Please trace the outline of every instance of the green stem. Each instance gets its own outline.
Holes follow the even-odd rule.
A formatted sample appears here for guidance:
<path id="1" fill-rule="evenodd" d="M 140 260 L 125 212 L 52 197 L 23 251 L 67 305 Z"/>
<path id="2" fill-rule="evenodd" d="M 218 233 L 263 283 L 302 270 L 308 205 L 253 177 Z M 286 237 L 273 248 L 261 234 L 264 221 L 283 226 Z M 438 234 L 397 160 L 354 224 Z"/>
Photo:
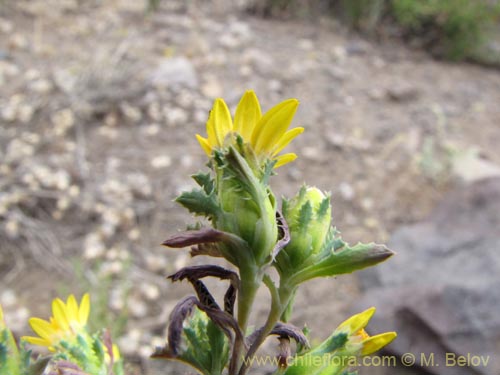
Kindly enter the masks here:
<path id="1" fill-rule="evenodd" d="M 271 279 L 267 275 L 262 279 L 270 291 L 272 299 L 271 309 L 265 324 L 261 331 L 252 344 L 246 355 L 239 372 L 238 375 L 245 375 L 249 369 L 250 359 L 254 356 L 258 349 L 265 340 L 276 324 L 279 320 L 289 301 L 292 296 L 294 288 L 285 285 L 288 283 L 281 283 L 279 291 L 275 286 Z"/>
<path id="2" fill-rule="evenodd" d="M 262 279 L 262 274 L 255 265 L 245 265 L 247 266 L 240 269 L 240 287 L 238 293 L 238 325 L 244 336 L 245 335 L 256 294 Z M 245 346 L 245 342 L 235 341 L 229 368 L 229 375 L 236 375 L 238 369 L 241 365 L 244 357 Z"/>

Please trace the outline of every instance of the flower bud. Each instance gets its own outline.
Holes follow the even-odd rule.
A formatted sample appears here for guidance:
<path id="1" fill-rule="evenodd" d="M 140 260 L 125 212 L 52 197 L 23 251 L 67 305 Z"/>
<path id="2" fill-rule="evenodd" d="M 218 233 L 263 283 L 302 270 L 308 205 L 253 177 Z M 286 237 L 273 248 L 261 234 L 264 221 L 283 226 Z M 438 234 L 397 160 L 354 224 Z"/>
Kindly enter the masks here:
<path id="1" fill-rule="evenodd" d="M 317 188 L 303 186 L 297 196 L 288 201 L 283 201 L 283 214 L 288 224 L 290 232 L 291 240 L 284 250 L 288 256 L 294 268 L 301 266 L 312 255 L 318 254 L 321 250 L 329 232 L 331 223 L 331 211 L 330 198 Z"/>

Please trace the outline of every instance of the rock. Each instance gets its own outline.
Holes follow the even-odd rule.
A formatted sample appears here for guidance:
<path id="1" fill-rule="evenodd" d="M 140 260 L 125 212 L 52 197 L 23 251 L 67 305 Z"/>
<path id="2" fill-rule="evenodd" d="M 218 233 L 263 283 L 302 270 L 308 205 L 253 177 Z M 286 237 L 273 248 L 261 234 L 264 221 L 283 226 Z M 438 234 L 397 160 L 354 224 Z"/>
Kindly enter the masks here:
<path id="1" fill-rule="evenodd" d="M 400 83 L 392 86 L 393 87 L 388 88 L 386 93 L 388 98 L 389 99 L 395 102 L 408 102 L 416 99 L 420 96 L 420 91 L 415 87 L 405 83 Z"/>
<path id="2" fill-rule="evenodd" d="M 174 107 L 164 111 L 165 119 L 166 121 L 169 126 L 172 126 L 185 125 L 188 119 L 188 114 L 182 108 Z"/>
<path id="3" fill-rule="evenodd" d="M 498 252 L 500 248 L 500 177 L 476 182 L 449 194 L 438 206 L 426 221 L 403 227 L 396 231 L 389 244 L 390 248 L 397 252 L 396 256 L 378 267 L 361 272 L 360 277 L 366 293 L 356 306 L 356 310 L 373 305 L 379 307 L 379 312 L 369 327 L 375 331 L 398 330 L 398 339 L 387 349 L 399 355 L 409 352 L 420 358 L 421 353 L 428 355 L 434 352 L 435 360 L 441 367 L 422 366 L 428 373 L 443 375 L 469 375 L 475 374 L 493 375 L 500 373 L 500 359 L 497 354 L 500 346 L 500 315 L 497 310 L 500 305 L 500 256 Z M 464 367 L 445 366 L 447 353 L 449 357 L 459 355 L 489 356 L 489 364 L 470 364 Z"/>
<path id="4" fill-rule="evenodd" d="M 358 41 L 350 41 L 345 47 L 346 52 L 350 55 L 364 55 L 368 53 L 370 49 L 370 44 L 367 42 L 360 40 Z"/>
<path id="5" fill-rule="evenodd" d="M 245 51 L 243 55 L 242 60 L 243 65 L 249 65 L 255 68 L 258 73 L 267 73 L 273 70 L 274 65 L 274 61 L 272 56 L 263 51 L 259 49 L 254 48 L 250 48 Z"/>
<path id="6" fill-rule="evenodd" d="M 190 60 L 184 57 L 176 57 L 172 58 L 167 58 L 162 60 L 152 74 L 150 78 L 152 84 L 158 87 L 181 86 L 185 86 L 191 88 L 196 88 L 198 85 L 198 78 L 194 67 Z"/>
<path id="7" fill-rule="evenodd" d="M 490 161 L 480 157 L 478 150 L 472 149 L 467 150 L 467 151 L 459 153 L 452 158 L 452 174 L 461 180 L 468 183 L 487 178 L 494 177 L 500 177 L 500 166 L 497 165 Z"/>
<path id="8" fill-rule="evenodd" d="M 328 65 L 325 69 L 328 74 L 334 79 L 340 82 L 344 81 L 348 76 L 348 75 L 345 70 L 340 67 L 336 65 Z"/>

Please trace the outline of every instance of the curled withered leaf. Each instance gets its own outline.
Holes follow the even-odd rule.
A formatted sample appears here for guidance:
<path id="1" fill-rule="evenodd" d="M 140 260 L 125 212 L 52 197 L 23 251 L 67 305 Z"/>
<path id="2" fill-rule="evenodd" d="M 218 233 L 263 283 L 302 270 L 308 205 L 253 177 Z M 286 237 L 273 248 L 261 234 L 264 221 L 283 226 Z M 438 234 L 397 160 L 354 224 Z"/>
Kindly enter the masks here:
<path id="1" fill-rule="evenodd" d="M 279 346 L 277 358 L 278 360 L 278 364 L 279 368 L 283 369 L 287 369 L 289 360 L 291 358 L 291 354 L 290 339 L 287 337 L 279 337 Z"/>
<path id="2" fill-rule="evenodd" d="M 276 211 L 276 219 L 280 238 L 274 247 L 272 254 L 273 261 L 279 253 L 290 241 L 290 234 L 288 225 L 284 217 L 280 211 Z"/>
<path id="3" fill-rule="evenodd" d="M 209 307 L 200 303 L 194 296 L 188 296 L 179 302 L 175 307 L 170 316 L 167 335 L 168 339 L 168 345 L 156 348 L 155 352 L 150 356 L 153 358 L 164 358 L 169 359 L 176 358 L 179 354 L 183 329 L 183 323 L 187 317 L 191 314 L 195 306 L 202 311 L 206 313 L 213 323 L 217 325 L 228 338 L 231 342 L 233 339 L 232 331 L 235 335 L 235 340 L 239 341 L 243 341 L 243 334 L 238 325 L 237 321 L 230 315 L 226 312 L 216 308 Z"/>
<path id="4" fill-rule="evenodd" d="M 168 277 L 173 281 L 177 281 L 186 279 L 191 280 L 196 280 L 207 277 L 215 277 L 224 280 L 228 279 L 237 284 L 239 279 L 237 273 L 226 269 L 220 266 L 214 265 L 202 265 L 200 266 L 192 266 L 183 268 Z"/>
<path id="5" fill-rule="evenodd" d="M 298 343 L 309 348 L 309 344 L 307 338 L 301 330 L 295 326 L 291 324 L 287 323 L 278 322 L 275 326 L 270 333 L 270 335 L 277 335 L 281 337 L 286 337 L 294 339 Z"/>
<path id="6" fill-rule="evenodd" d="M 226 292 L 224 296 L 224 311 L 231 315 L 232 317 L 234 314 L 234 306 L 236 298 L 236 291 L 237 293 L 236 287 L 232 284 L 230 284 L 230 285 Z"/>
<path id="7" fill-rule="evenodd" d="M 235 333 L 235 340 L 238 341 L 244 342 L 244 337 L 242 332 L 236 320 L 231 315 L 224 311 L 211 308 L 198 304 L 197 306 L 208 315 L 211 320 L 226 334 L 230 341 L 232 341 L 232 337 L 231 330 Z"/>
<path id="8" fill-rule="evenodd" d="M 204 229 L 186 231 L 178 234 L 166 240 L 162 244 L 169 247 L 179 248 L 198 245 L 190 250 L 193 256 L 198 255 L 212 255 L 218 257 L 223 257 L 233 264 L 238 265 L 238 257 L 234 255 L 234 251 L 240 251 L 251 252 L 248 243 L 240 237 L 234 234 L 217 230 L 212 228 L 202 228 Z M 212 246 L 205 247 L 207 244 Z"/>
<path id="9" fill-rule="evenodd" d="M 205 228 L 198 230 L 186 231 L 178 234 L 164 241 L 162 245 L 175 248 L 180 248 L 184 247 L 191 246 L 203 243 L 210 243 L 217 242 L 221 241 L 225 234 L 221 231 L 211 228 Z"/>
<path id="10" fill-rule="evenodd" d="M 204 284 L 199 279 L 206 277 L 215 277 L 224 280 L 230 280 L 230 285 L 224 297 L 224 310 L 231 315 L 233 315 L 234 305 L 236 297 L 236 292 L 239 286 L 239 279 L 236 273 L 219 266 L 213 265 L 203 265 L 201 266 L 196 266 L 186 267 L 173 274 L 168 276 L 173 282 L 186 279 L 191 282 L 198 296 L 200 303 L 203 305 L 211 308 L 220 309 L 217 303 Z"/>
<path id="11" fill-rule="evenodd" d="M 192 313 L 194 307 L 198 302 L 195 296 L 188 296 L 179 302 L 174 308 L 170 316 L 167 336 L 168 338 L 168 344 L 169 346 L 167 351 L 163 352 L 164 355 L 169 355 L 169 357 L 174 357 L 178 355 L 179 347 L 180 346 L 184 320 Z"/>
<path id="12" fill-rule="evenodd" d="M 303 332 L 298 328 L 290 323 L 286 323 L 278 322 L 268 335 L 277 335 L 280 337 L 284 337 L 291 338 L 299 344 L 306 347 L 310 347 L 307 339 Z M 263 328 L 261 328 L 256 330 L 250 335 L 246 338 L 248 345 L 252 345 L 255 340 L 261 333 Z"/>
<path id="13" fill-rule="evenodd" d="M 191 282 L 197 294 L 199 301 L 202 305 L 213 309 L 220 310 L 220 308 L 211 294 L 207 288 L 204 283 L 199 280 L 192 280 Z"/>

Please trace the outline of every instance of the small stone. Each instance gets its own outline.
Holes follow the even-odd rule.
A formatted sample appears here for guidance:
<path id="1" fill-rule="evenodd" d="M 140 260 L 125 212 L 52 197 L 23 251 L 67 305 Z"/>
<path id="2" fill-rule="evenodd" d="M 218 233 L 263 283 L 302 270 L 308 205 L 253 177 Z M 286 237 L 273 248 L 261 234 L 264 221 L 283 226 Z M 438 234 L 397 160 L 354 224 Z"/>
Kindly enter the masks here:
<path id="1" fill-rule="evenodd" d="M 202 85 L 201 89 L 203 94 L 204 95 L 209 98 L 213 99 L 222 96 L 222 94 L 223 90 L 221 85 L 215 76 L 206 76 L 206 82 Z"/>
<path id="2" fill-rule="evenodd" d="M 50 92 L 53 88 L 53 86 L 51 82 L 45 79 L 40 79 L 33 82 L 29 85 L 29 88 L 36 93 L 41 94 L 46 94 Z"/>
<path id="3" fill-rule="evenodd" d="M 157 124 L 150 124 L 145 127 L 144 131 L 147 136 L 154 136 L 160 133 L 160 126 Z"/>
<path id="4" fill-rule="evenodd" d="M 9 43 L 10 47 L 14 49 L 25 49 L 29 46 L 29 42 L 26 36 L 25 36 L 21 34 L 17 33 L 10 36 Z"/>
<path id="5" fill-rule="evenodd" d="M 166 168 L 170 166 L 172 162 L 171 157 L 167 155 L 160 155 L 155 157 L 151 160 L 151 164 L 153 168 L 158 169 Z"/>
<path id="6" fill-rule="evenodd" d="M 367 228 L 374 229 L 378 227 L 378 223 L 377 219 L 376 219 L 372 217 L 369 217 L 364 220 L 364 224 Z"/>
<path id="7" fill-rule="evenodd" d="M 271 79 L 268 83 L 268 88 L 271 92 L 272 91 L 278 92 L 282 90 L 282 83 L 279 81 L 275 79 Z"/>
<path id="8" fill-rule="evenodd" d="M 322 161 L 323 159 L 323 155 L 321 150 L 317 147 L 304 147 L 301 152 L 301 156 L 302 155 L 306 158 L 312 161 Z"/>
<path id="9" fill-rule="evenodd" d="M 254 48 L 249 48 L 243 53 L 242 62 L 243 64 L 247 64 L 252 66 L 260 73 L 267 73 L 273 70 L 274 66 L 274 60 L 271 55 L 268 54 L 261 50 Z"/>
<path id="10" fill-rule="evenodd" d="M 110 291 L 109 306 L 110 308 L 116 311 L 120 311 L 124 309 L 125 305 L 124 299 L 123 297 L 123 293 L 122 289 L 116 288 L 115 288 Z"/>
<path id="11" fill-rule="evenodd" d="M 476 149 L 470 149 L 466 151 L 458 153 L 452 158 L 452 172 L 455 177 L 467 183 L 471 183 L 480 180 L 500 176 L 500 166 L 486 159 L 481 158 L 479 151 Z"/>
<path id="12" fill-rule="evenodd" d="M 32 119 L 35 111 L 35 108 L 29 104 L 23 104 L 18 107 L 17 113 L 17 117 L 20 122 L 25 124 L 29 123 Z"/>
<path id="13" fill-rule="evenodd" d="M 375 101 L 379 101 L 385 98 L 386 97 L 386 93 L 383 89 L 376 87 L 369 90 L 368 93 L 369 98 Z"/>
<path id="14" fill-rule="evenodd" d="M 328 65 L 326 68 L 327 73 L 333 78 L 337 80 L 338 81 L 344 81 L 347 77 L 348 76 L 345 70 L 344 71 L 341 67 L 334 65 Z"/>
<path id="15" fill-rule="evenodd" d="M 107 277 L 119 274 L 123 271 L 123 263 L 120 261 L 113 261 L 109 262 L 106 262 L 101 266 L 100 273 L 102 277 Z"/>
<path id="16" fill-rule="evenodd" d="M 187 112 L 180 108 L 172 108 L 170 109 L 165 111 L 165 115 L 168 125 L 173 126 L 182 125 L 186 123 L 188 118 Z"/>
<path id="17" fill-rule="evenodd" d="M 198 86 L 198 78 L 193 64 L 186 57 L 174 57 L 172 58 L 166 58 L 162 60 L 152 74 L 150 79 L 153 85 L 157 87 L 168 87 L 172 85 L 177 85 L 195 88 Z"/>
<path id="18" fill-rule="evenodd" d="M 126 355 L 137 355 L 137 351 L 139 347 L 140 343 L 140 339 L 143 335 L 140 329 L 132 329 L 123 336 L 118 339 L 118 343 L 121 351 Z"/>
<path id="19" fill-rule="evenodd" d="M 148 315 L 149 309 L 148 310 L 148 305 L 141 299 L 135 296 L 132 296 L 128 298 L 127 303 L 127 307 L 129 312 L 132 317 L 137 318 L 143 318 Z"/>
<path id="20" fill-rule="evenodd" d="M 374 201 L 372 198 L 366 197 L 362 199 L 360 203 L 362 208 L 366 211 L 368 211 L 372 210 L 374 205 Z"/>
<path id="21" fill-rule="evenodd" d="M 297 43 L 298 47 L 303 50 L 308 51 L 314 50 L 314 44 L 312 40 L 308 39 L 300 39 Z"/>
<path id="22" fill-rule="evenodd" d="M 419 97 L 420 91 L 416 87 L 406 84 L 401 83 L 390 87 L 387 91 L 387 97 L 391 100 L 395 102 L 406 102 L 410 101 L 415 100 Z"/>
<path id="23" fill-rule="evenodd" d="M 344 181 L 340 183 L 338 188 L 340 194 L 344 200 L 348 201 L 352 201 L 355 196 L 355 192 L 353 188 L 349 183 Z"/>
<path id="24" fill-rule="evenodd" d="M 6 308 L 12 307 L 12 306 L 16 305 L 18 299 L 16 294 L 14 290 L 10 289 L 6 289 L 1 293 L 0 298 L 0 305 L 1 305 Z"/>
<path id="25" fill-rule="evenodd" d="M 140 291 L 141 293 L 146 299 L 151 300 L 155 300 L 159 297 L 160 293 L 159 288 L 155 284 L 147 283 L 142 283 L 140 287 Z"/>
<path id="26" fill-rule="evenodd" d="M 158 272 L 164 272 L 167 267 L 168 262 L 164 256 L 153 254 L 149 254 L 147 255 L 146 255 L 144 259 L 145 259 L 146 266 L 148 270 L 155 273 Z"/>
<path id="27" fill-rule="evenodd" d="M 248 65 L 241 65 L 239 69 L 239 73 L 243 76 L 246 77 L 250 76 L 253 72 L 252 67 Z"/>
<path id="28" fill-rule="evenodd" d="M 84 259 L 95 259 L 101 257 L 105 251 L 105 247 L 103 242 L 99 235 L 95 233 L 91 233 L 86 236 L 84 244 Z"/>
<path id="29" fill-rule="evenodd" d="M 137 122 L 136 123 L 140 121 L 142 117 L 142 114 L 140 109 L 127 103 L 122 103 L 120 107 L 122 112 L 126 118 L 133 122 Z"/>
<path id="30" fill-rule="evenodd" d="M 332 55 L 336 60 L 341 61 L 345 60 L 347 56 L 347 52 L 345 48 L 343 46 L 337 45 L 339 46 L 334 46 L 331 51 Z"/>
<path id="31" fill-rule="evenodd" d="M 147 110 L 148 115 L 150 116 L 152 120 L 157 122 L 160 121 L 161 121 L 162 115 L 161 107 L 159 103 L 157 101 L 153 101 L 155 102 L 150 103 Z"/>
<path id="32" fill-rule="evenodd" d="M 367 42 L 361 41 L 350 41 L 345 48 L 347 53 L 350 55 L 364 55 L 368 53 L 369 52 L 370 46 Z"/>
<path id="33" fill-rule="evenodd" d="M 0 32 L 5 34 L 9 34 L 12 32 L 14 27 L 12 22 L 3 18 L 0 18 Z"/>
<path id="34" fill-rule="evenodd" d="M 137 241 L 140 237 L 140 230 L 137 228 L 133 228 L 135 229 L 130 230 L 127 235 L 128 239 L 132 241 Z"/>
<path id="35" fill-rule="evenodd" d="M 19 234 L 19 222 L 15 219 L 11 218 L 6 221 L 4 225 L 5 229 L 5 231 L 8 237 L 14 239 L 18 238 Z"/>
<path id="36" fill-rule="evenodd" d="M 233 49 L 237 48 L 241 46 L 241 42 L 236 36 L 226 33 L 224 33 L 219 39 L 219 43 L 224 47 L 229 49 Z"/>
<path id="37" fill-rule="evenodd" d="M 54 133 L 58 136 L 62 136 L 66 134 L 68 130 L 74 126 L 75 121 L 74 114 L 72 110 L 67 108 L 68 109 L 63 109 L 56 112 L 51 116 L 51 120 L 54 126 Z"/>
<path id="38" fill-rule="evenodd" d="M 0 60 L 0 76 L 2 76 L 11 77 L 19 74 L 20 70 L 18 66 L 10 62 L 6 61 Z"/>

